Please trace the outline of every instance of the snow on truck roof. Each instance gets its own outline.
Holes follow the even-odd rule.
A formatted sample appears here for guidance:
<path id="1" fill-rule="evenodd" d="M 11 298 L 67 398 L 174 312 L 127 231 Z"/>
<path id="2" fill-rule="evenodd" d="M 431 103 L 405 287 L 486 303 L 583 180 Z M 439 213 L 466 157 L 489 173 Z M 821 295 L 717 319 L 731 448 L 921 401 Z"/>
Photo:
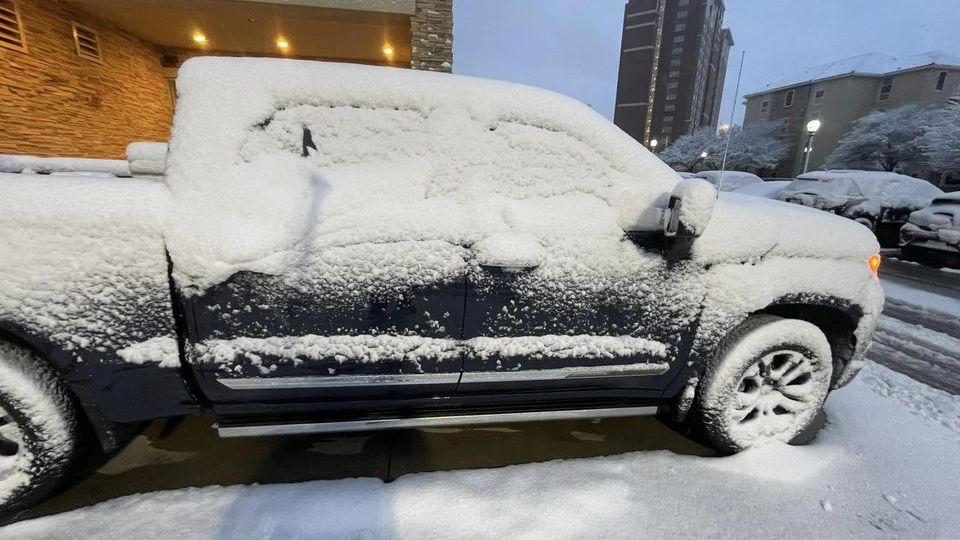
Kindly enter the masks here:
<path id="1" fill-rule="evenodd" d="M 729 171 L 709 170 L 697 173 L 696 176 L 707 180 L 724 191 L 732 191 L 751 184 L 762 182 L 764 181 L 753 173 L 738 171 Z M 723 184 L 720 186 L 721 178 Z"/>
<path id="2" fill-rule="evenodd" d="M 653 228 L 660 219 L 652 203 L 664 204 L 679 177 L 669 167 L 595 111 L 571 98 L 539 88 L 464 76 L 381 67 L 281 59 L 245 58 L 194 58 L 183 64 L 177 79 L 178 101 L 167 158 L 167 182 L 176 201 L 167 236 L 179 279 L 196 284 L 222 278 L 237 270 L 278 271 L 289 253 L 305 241 L 319 219 L 363 204 L 382 212 L 411 212 L 410 227 L 432 228 L 446 216 L 445 231 L 416 232 L 423 237 L 447 236 L 452 242 L 477 241 L 513 214 L 517 201 L 549 200 L 575 212 L 568 219 L 594 220 L 609 228 Z M 369 241 L 386 241 L 387 232 L 370 232 Z"/>

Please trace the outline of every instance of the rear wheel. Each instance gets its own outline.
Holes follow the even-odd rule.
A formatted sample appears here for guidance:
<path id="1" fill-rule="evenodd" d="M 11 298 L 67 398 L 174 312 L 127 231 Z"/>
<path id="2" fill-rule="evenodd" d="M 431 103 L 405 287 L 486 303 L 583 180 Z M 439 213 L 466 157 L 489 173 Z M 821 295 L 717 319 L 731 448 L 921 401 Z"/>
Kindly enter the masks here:
<path id="1" fill-rule="evenodd" d="M 694 427 L 713 447 L 726 452 L 735 452 L 774 441 L 792 442 L 801 434 L 809 436 L 809 428 L 819 413 L 830 387 L 832 372 L 832 353 L 826 337 L 821 330 L 809 322 L 766 315 L 752 317 L 733 330 L 723 342 L 712 365 L 707 369 L 693 414 Z"/>
<path id="2" fill-rule="evenodd" d="M 64 385 L 40 357 L 27 348 L 0 341 L 0 514 L 6 515 L 34 504 L 54 490 L 66 473 L 72 460 L 77 444 L 78 431 L 75 410 Z"/>

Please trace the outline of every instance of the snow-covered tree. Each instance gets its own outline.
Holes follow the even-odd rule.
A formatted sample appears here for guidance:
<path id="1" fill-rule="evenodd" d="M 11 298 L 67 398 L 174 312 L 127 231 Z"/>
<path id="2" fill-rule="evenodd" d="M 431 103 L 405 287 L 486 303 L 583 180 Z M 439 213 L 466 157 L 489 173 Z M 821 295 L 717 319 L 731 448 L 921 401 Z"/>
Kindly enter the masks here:
<path id="1" fill-rule="evenodd" d="M 935 112 L 936 118 L 923 138 L 922 146 L 927 158 L 928 165 L 934 170 L 949 174 L 960 173 L 960 89 L 956 94 L 950 99 L 944 108 Z"/>
<path id="2" fill-rule="evenodd" d="M 934 116 L 931 111 L 914 104 L 909 104 L 886 111 L 875 111 L 861 118 L 850 132 L 840 140 L 837 146 L 827 159 L 825 165 L 829 168 L 842 168 L 891 171 L 923 165 L 924 159 L 922 139 Z"/>
<path id="3" fill-rule="evenodd" d="M 788 153 L 788 145 L 780 136 L 780 128 L 778 124 L 773 122 L 766 122 L 749 125 L 745 127 L 735 126 L 729 131 L 730 141 L 726 164 L 726 169 L 758 173 L 775 168 L 778 164 Z M 725 139 L 726 135 L 721 133 L 721 139 Z"/>
<path id="4" fill-rule="evenodd" d="M 722 138 L 718 136 L 714 128 L 699 128 L 692 134 L 681 136 L 657 155 L 666 163 L 676 168 L 681 167 L 692 172 L 696 169 L 713 168 L 719 166 L 719 161 L 723 147 Z M 707 157 L 702 157 L 705 152 Z"/>

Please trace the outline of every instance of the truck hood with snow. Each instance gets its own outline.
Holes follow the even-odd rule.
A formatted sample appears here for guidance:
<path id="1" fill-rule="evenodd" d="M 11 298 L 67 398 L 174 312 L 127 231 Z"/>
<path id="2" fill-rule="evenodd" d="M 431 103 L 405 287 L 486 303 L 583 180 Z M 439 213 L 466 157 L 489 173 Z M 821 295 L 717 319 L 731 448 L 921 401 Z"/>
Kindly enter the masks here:
<path id="1" fill-rule="evenodd" d="M 706 264 L 752 261 L 768 256 L 823 258 L 863 261 L 879 251 L 880 247 L 873 233 L 859 223 L 825 212 L 802 206 L 730 193 L 722 193 L 705 232 L 694 244 L 693 257 L 699 262 Z"/>

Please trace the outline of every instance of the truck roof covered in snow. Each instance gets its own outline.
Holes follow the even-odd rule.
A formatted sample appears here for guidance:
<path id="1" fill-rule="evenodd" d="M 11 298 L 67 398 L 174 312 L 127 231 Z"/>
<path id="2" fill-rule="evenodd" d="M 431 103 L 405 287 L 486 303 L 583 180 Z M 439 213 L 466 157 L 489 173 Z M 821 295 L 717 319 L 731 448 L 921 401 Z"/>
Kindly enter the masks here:
<path id="1" fill-rule="evenodd" d="M 822 195 L 828 198 L 864 199 L 878 206 L 914 209 L 918 209 L 928 205 L 935 197 L 942 195 L 942 191 L 928 181 L 893 172 L 850 170 L 833 170 L 831 171 L 817 171 L 803 174 L 793 181 L 783 193 L 784 196 L 793 193 L 809 193 Z"/>
<path id="2" fill-rule="evenodd" d="M 414 213 L 422 236 L 461 242 L 479 241 L 519 201 L 548 201 L 574 209 L 595 209 L 580 220 L 608 224 L 612 231 L 658 229 L 663 208 L 680 176 L 601 115 L 572 98 L 538 88 L 464 76 L 381 67 L 294 60 L 251 58 L 194 58 L 185 63 L 177 76 L 178 99 L 166 167 L 167 180 L 177 204 L 167 239 L 179 277 L 187 282 L 216 280 L 240 269 L 269 272 L 281 271 L 283 255 L 302 243 L 318 219 L 363 207 L 373 213 L 364 222 L 376 222 L 385 213 Z M 385 233 L 372 233 L 365 241 L 386 241 Z"/>

